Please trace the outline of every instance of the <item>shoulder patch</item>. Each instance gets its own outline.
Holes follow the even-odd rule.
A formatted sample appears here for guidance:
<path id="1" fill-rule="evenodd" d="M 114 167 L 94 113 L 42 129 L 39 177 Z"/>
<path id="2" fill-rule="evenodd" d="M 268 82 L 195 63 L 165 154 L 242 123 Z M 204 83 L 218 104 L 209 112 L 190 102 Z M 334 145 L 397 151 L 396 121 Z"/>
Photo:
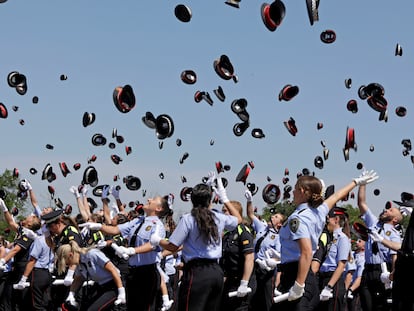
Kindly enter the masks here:
<path id="1" fill-rule="evenodd" d="M 300 223 L 299 219 L 298 218 L 294 218 L 289 221 L 289 226 L 290 230 L 294 233 L 298 230 Z"/>
<path id="2" fill-rule="evenodd" d="M 243 240 L 242 243 L 244 245 L 248 245 L 249 244 L 249 240 Z"/>

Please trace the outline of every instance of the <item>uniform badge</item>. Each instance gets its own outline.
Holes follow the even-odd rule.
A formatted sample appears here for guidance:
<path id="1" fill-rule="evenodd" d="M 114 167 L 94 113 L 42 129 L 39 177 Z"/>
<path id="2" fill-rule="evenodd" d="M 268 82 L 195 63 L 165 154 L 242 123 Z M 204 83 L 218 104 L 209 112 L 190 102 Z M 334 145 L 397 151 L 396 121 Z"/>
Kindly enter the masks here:
<path id="1" fill-rule="evenodd" d="M 335 244 L 336 244 L 337 240 L 338 239 L 333 239 L 332 243 Z"/>
<path id="2" fill-rule="evenodd" d="M 386 236 L 390 236 L 391 235 L 391 231 L 387 231 L 386 234 Z"/>
<path id="3" fill-rule="evenodd" d="M 73 240 L 74 238 L 74 236 L 69 236 L 68 238 L 69 240 Z"/>
<path id="4" fill-rule="evenodd" d="M 271 240 L 274 240 L 276 236 L 275 235 L 271 235 Z"/>
<path id="5" fill-rule="evenodd" d="M 243 240 L 242 243 L 244 245 L 248 245 L 249 244 L 249 240 Z"/>
<path id="6" fill-rule="evenodd" d="M 151 227 L 150 225 L 146 227 L 145 230 L 146 231 L 150 231 L 152 227 L 152 225 Z"/>
<path id="7" fill-rule="evenodd" d="M 295 218 L 290 220 L 289 225 L 290 230 L 294 233 L 298 230 L 300 222 L 299 219 Z"/>

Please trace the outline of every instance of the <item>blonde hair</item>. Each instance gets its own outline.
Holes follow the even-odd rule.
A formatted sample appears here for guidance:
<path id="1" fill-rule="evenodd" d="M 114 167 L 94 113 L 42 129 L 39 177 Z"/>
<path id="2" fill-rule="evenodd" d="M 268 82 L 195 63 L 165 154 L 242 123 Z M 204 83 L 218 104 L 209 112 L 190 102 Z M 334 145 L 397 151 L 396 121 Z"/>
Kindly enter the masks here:
<path id="1" fill-rule="evenodd" d="M 241 203 L 238 201 L 230 201 L 231 204 L 236 208 L 240 215 L 241 217 L 243 214 L 243 209 Z"/>
<path id="2" fill-rule="evenodd" d="M 84 248 L 80 247 L 76 241 L 72 240 L 68 244 L 64 244 L 60 246 L 57 250 L 56 255 L 56 266 L 59 274 L 61 274 L 65 272 L 67 267 L 67 264 L 70 253 L 85 254 L 92 248 Z"/>

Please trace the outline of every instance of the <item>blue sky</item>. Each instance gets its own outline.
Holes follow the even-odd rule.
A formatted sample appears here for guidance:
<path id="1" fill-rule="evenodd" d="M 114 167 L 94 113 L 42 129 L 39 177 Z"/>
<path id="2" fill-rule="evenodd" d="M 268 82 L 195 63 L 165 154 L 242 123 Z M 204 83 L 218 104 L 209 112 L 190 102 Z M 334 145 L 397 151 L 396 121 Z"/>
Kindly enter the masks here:
<path id="1" fill-rule="evenodd" d="M 252 161 L 256 164 L 247 179 L 262 188 L 267 184 L 267 175 L 283 189 L 282 179 L 286 167 L 290 170 L 290 185 L 294 185 L 297 173 L 306 167 L 328 183 L 340 187 L 361 173 L 356 168 L 358 161 L 379 173 L 380 179 L 368 189 L 368 204 L 378 213 L 388 200 L 399 200 L 401 191 L 412 192 L 413 165 L 409 157 L 402 156 L 401 139 L 413 139 L 412 84 L 413 61 L 412 16 L 413 4 L 409 1 L 398 1 L 391 6 L 385 1 L 321 1 L 319 9 L 320 20 L 311 27 L 307 15 L 305 1 L 285 1 L 286 17 L 275 32 L 269 32 L 262 22 L 260 14 L 261 2 L 242 0 L 239 9 L 228 6 L 222 1 L 181 1 L 192 9 L 192 20 L 184 24 L 174 17 L 174 7 L 181 2 L 155 1 L 25 1 L 10 0 L 0 5 L 1 40 L 2 46 L 0 65 L 0 100 L 9 109 L 9 118 L 0 120 L 3 145 L 0 151 L 0 170 L 19 168 L 22 177 L 30 180 L 43 206 L 49 205 L 48 183 L 41 179 L 41 172 L 47 163 L 51 163 L 58 178 L 52 183 L 59 198 L 65 203 L 76 204 L 69 187 L 80 183 L 89 157 L 95 154 L 100 184 L 112 183 L 113 175 L 136 175 L 142 180 L 140 191 L 120 190 L 123 201 L 144 200 L 151 195 L 175 193 L 177 215 L 190 209 L 191 205 L 178 199 L 182 187 L 195 185 L 213 169 L 216 161 L 231 165 L 231 170 L 223 174 L 230 182 L 228 189 L 229 197 L 244 202 L 244 185 L 234 181 L 243 164 Z M 384 85 L 389 117 L 388 123 L 378 121 L 378 114 L 357 96 L 358 87 L 375 81 Z M 173 136 L 164 140 L 164 149 L 159 149 L 156 134 L 140 121 L 147 110 L 155 115 L 168 114 L 174 119 L 175 129 Z M 251 126 L 242 137 L 236 137 L 232 131 L 233 125 L 240 121 L 230 108 L 231 101 L 239 98 L 247 98 Z M 137 104 L 131 112 L 123 114 L 116 109 L 112 100 L 113 88 L 127 84 L 133 86 Z M 239 79 L 238 83 L 221 79 L 213 69 L 213 61 L 223 54 L 229 55 Z M 27 76 L 28 92 L 22 97 L 7 85 L 7 74 L 16 70 Z M 110 143 L 113 127 L 126 139 L 113 150 L 107 146 L 92 146 L 91 137 L 96 133 L 102 133 Z M 355 129 L 358 151 L 350 150 L 350 161 L 345 161 L 342 153 L 347 126 Z M 289 102 L 278 102 L 278 93 L 285 84 L 299 85 L 299 94 Z M 322 140 L 331 153 L 322 170 L 313 167 L 313 159 L 323 153 Z M 195 85 L 186 85 L 180 79 L 181 71 L 193 69 L 199 77 Z M 337 40 L 329 45 L 322 43 L 318 37 L 326 28 L 336 31 Z M 214 102 L 213 106 L 193 101 L 197 90 L 209 92 Z M 291 117 L 296 120 L 298 134 L 294 137 L 289 134 L 282 123 Z M 82 127 L 83 112 L 95 112 L 96 122 L 87 128 Z M 345 109 L 349 99 L 357 99 L 359 110 L 355 115 Z M 59 169 L 58 162 L 66 162 L 73 172 L 64 179 Z M 256 127 L 261 128 L 266 136 L 262 139 L 254 139 L 249 132 Z M 221 103 L 212 92 L 221 85 L 227 98 Z M 397 117 L 394 111 L 397 106 L 405 106 L 408 112 L 405 118 Z M 112 164 L 110 154 L 117 154 L 124 159 L 119 165 Z M 397 42 L 403 47 L 403 57 L 393 55 Z M 255 206 L 262 207 L 264 203 L 259 194 L 254 197 Z M 348 90 L 343 82 L 347 78 L 352 78 L 352 87 Z M 75 172 L 71 165 L 79 161 L 83 167 Z M 178 163 L 185 151 L 190 154 L 183 164 Z M 125 145 L 132 146 L 132 153 L 126 156 Z M 31 166 L 40 172 L 36 175 L 28 174 Z M 39 104 L 32 104 L 32 96 L 39 96 Z M 59 79 L 61 73 L 69 76 L 65 82 Z M 380 196 L 373 196 L 373 189 L 380 189 Z M 183 141 L 179 148 L 175 143 L 177 137 Z M 185 185 L 181 181 L 182 174 L 189 180 Z M 315 127 L 321 121 L 324 126 L 320 131 Z M 45 149 L 46 144 L 54 145 L 54 150 Z M 375 152 L 369 152 L 370 144 L 375 146 Z M 147 190 L 146 198 L 142 196 L 142 188 Z M 17 112 L 12 111 L 13 104 L 19 107 Z M 20 118 L 25 120 L 24 127 L 19 124 Z M 158 178 L 163 171 L 165 179 Z"/>

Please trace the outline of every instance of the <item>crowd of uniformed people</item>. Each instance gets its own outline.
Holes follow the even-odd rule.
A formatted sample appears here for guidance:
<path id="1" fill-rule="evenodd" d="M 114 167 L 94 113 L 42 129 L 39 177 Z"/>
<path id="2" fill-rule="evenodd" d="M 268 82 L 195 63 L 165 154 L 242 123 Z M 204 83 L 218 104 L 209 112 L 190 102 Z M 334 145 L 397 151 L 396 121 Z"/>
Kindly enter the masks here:
<path id="1" fill-rule="evenodd" d="M 61 209 L 40 208 L 35 193 L 27 179 L 20 182 L 34 206 L 33 213 L 17 223 L 10 212 L 11 208 L 0 198 L 0 206 L 10 230 L 16 231 L 16 239 L 10 243 L 0 236 L 0 311 L 17 310 L 173 310 L 183 311 L 238 310 L 266 311 L 273 310 L 345 310 L 350 311 L 413 310 L 414 296 L 409 288 L 413 273 L 414 243 L 411 220 L 404 237 L 400 225 L 403 215 L 411 214 L 413 198 L 396 206 L 389 205 L 377 218 L 368 207 L 366 200 L 366 185 L 379 178 L 373 170 L 365 172 L 335 192 L 316 177 L 307 175 L 299 176 L 293 191 L 294 210 L 289 216 L 275 211 L 266 221 L 254 211 L 252 193 L 246 188 L 244 204 L 229 200 L 221 179 L 212 171 L 206 181 L 194 186 L 189 197 L 193 206 L 190 212 L 182 216 L 177 224 L 173 220 L 174 195 L 156 196 L 138 209 L 126 211 L 117 186 L 104 186 L 101 193 L 102 209 L 96 213 L 88 200 L 88 184 L 69 188 L 76 198 L 79 214 L 74 220 Z M 356 232 L 358 239 L 351 244 L 351 225 L 346 210 L 335 205 L 355 187 L 358 187 L 358 205 L 364 225 Z M 219 205 L 212 204 L 214 196 L 219 198 Z M 109 204 L 111 195 L 116 203 Z"/>

